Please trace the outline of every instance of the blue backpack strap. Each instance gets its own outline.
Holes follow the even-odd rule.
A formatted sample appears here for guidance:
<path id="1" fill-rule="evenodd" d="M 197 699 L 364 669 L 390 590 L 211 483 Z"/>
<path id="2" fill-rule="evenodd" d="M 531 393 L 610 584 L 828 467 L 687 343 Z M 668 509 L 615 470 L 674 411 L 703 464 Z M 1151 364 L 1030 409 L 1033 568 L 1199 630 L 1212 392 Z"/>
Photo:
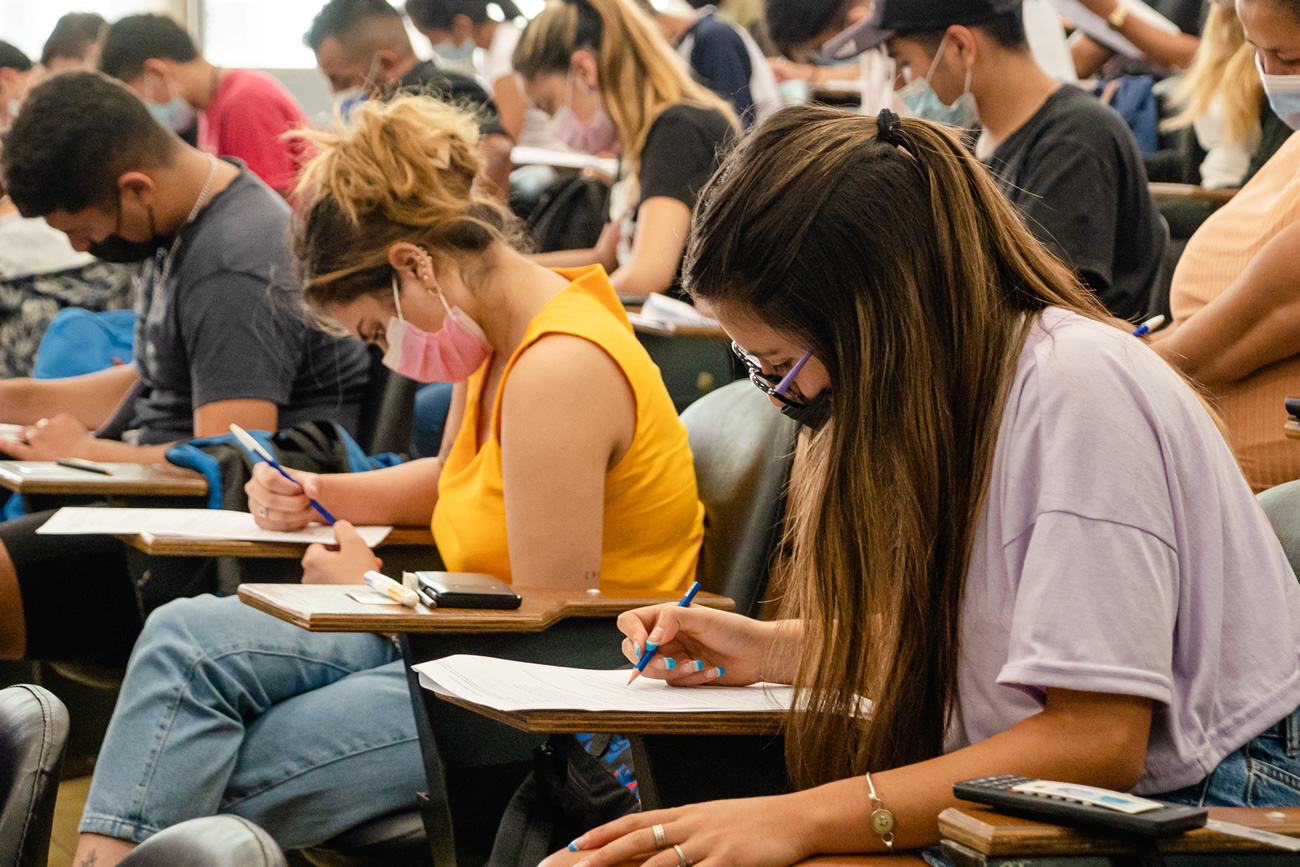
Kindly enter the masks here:
<path id="1" fill-rule="evenodd" d="M 383 453 L 378 455 L 368 456 L 361 447 L 348 432 L 336 423 L 332 423 L 344 447 L 348 461 L 350 472 L 359 472 L 395 466 L 405 462 L 401 456 L 393 453 Z"/>
<path id="2" fill-rule="evenodd" d="M 204 451 L 201 446 L 216 444 L 239 444 L 233 434 L 225 434 L 216 436 L 194 439 L 168 449 L 166 459 L 174 465 L 201 473 L 207 479 L 209 488 L 207 504 L 207 508 L 220 510 L 223 506 L 223 491 L 220 464 L 216 457 Z M 249 432 L 270 454 L 275 454 L 270 435 L 262 430 Z M 249 453 L 254 464 L 263 460 L 260 456 Z"/>

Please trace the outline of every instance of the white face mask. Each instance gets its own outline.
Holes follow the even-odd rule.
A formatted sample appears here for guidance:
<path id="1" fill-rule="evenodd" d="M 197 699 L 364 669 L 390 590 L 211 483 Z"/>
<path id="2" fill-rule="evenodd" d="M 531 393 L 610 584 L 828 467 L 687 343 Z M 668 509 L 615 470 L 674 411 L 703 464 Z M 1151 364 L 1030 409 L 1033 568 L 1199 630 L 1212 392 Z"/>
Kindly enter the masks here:
<path id="1" fill-rule="evenodd" d="M 1278 117 L 1289 127 L 1294 130 L 1300 130 L 1300 74 L 1265 74 L 1257 53 L 1255 60 L 1258 71 L 1271 108 Z"/>

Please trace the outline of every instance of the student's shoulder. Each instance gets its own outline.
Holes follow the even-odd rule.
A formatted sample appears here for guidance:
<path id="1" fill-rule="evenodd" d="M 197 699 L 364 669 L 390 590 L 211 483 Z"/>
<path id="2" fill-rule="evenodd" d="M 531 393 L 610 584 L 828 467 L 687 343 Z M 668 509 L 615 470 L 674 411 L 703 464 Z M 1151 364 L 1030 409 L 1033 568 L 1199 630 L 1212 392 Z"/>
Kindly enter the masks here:
<path id="1" fill-rule="evenodd" d="M 1076 146 L 1121 141 L 1132 147 L 1132 135 L 1120 114 L 1093 95 L 1073 85 L 1063 84 L 1049 99 L 1049 103 L 1045 106 L 1047 123 L 1043 124 L 1043 134 L 1063 143 L 1070 142 Z"/>
<path id="2" fill-rule="evenodd" d="M 245 109 L 250 103 L 264 106 L 274 105 L 293 115 L 303 115 L 302 110 L 297 101 L 284 85 L 276 78 L 266 73 L 256 70 L 236 69 L 228 71 L 226 85 L 229 89 L 231 103 Z"/>
<path id="3" fill-rule="evenodd" d="M 651 125 L 646 140 L 648 146 L 653 142 L 680 141 L 683 137 L 692 136 L 718 143 L 726 142 L 735 133 L 726 116 L 719 109 L 685 103 L 677 103 L 664 109 Z"/>
<path id="4" fill-rule="evenodd" d="M 687 31 L 687 35 L 693 35 L 695 39 L 695 50 L 698 51 L 729 47 L 745 50 L 743 40 L 733 27 L 716 14 L 712 12 L 699 17 Z"/>
<path id="5" fill-rule="evenodd" d="M 187 254 L 185 263 L 190 274 L 197 279 L 221 272 L 240 272 L 265 276 L 279 271 L 288 282 L 288 236 L 292 215 L 289 205 L 247 168 L 241 166 L 241 173 L 211 202 L 210 210 L 194 228 L 193 245 Z"/>

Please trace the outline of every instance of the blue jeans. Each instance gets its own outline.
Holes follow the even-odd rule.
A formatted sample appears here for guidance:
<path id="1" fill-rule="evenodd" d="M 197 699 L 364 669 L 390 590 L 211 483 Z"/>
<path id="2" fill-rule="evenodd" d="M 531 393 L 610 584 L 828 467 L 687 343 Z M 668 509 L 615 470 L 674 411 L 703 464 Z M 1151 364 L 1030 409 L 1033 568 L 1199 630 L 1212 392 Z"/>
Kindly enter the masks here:
<path id="1" fill-rule="evenodd" d="M 1150 796 L 1156 799 L 1185 805 L 1202 806 L 1291 807 L 1300 806 L 1300 708 L 1239 749 L 1225 757 L 1205 779 L 1191 786 L 1171 792 Z"/>
<path id="2" fill-rule="evenodd" d="M 149 616 L 135 649 L 94 774 L 79 830 L 141 842 L 165 828 L 190 818 L 222 812 L 243 816 L 266 828 L 285 849 L 320 843 L 368 819 L 416 806 L 416 793 L 427 788 L 404 667 L 391 641 L 378 635 L 309 633 L 244 605 L 237 599 L 207 596 L 170 602 Z"/>

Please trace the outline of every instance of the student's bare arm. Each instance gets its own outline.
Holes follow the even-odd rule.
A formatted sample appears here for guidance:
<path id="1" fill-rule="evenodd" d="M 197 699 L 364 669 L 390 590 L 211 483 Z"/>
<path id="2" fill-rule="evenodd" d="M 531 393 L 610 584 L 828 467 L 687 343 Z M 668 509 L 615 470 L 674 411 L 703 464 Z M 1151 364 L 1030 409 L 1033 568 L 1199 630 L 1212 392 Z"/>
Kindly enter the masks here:
<path id="1" fill-rule="evenodd" d="M 111 417 L 123 399 L 138 382 L 138 376 L 131 365 L 119 365 L 94 373 L 61 379 L 41 380 L 22 378 L 0 382 L 0 421 L 13 424 L 34 424 L 41 419 L 65 413 L 71 415 L 87 429 L 96 429 Z"/>

